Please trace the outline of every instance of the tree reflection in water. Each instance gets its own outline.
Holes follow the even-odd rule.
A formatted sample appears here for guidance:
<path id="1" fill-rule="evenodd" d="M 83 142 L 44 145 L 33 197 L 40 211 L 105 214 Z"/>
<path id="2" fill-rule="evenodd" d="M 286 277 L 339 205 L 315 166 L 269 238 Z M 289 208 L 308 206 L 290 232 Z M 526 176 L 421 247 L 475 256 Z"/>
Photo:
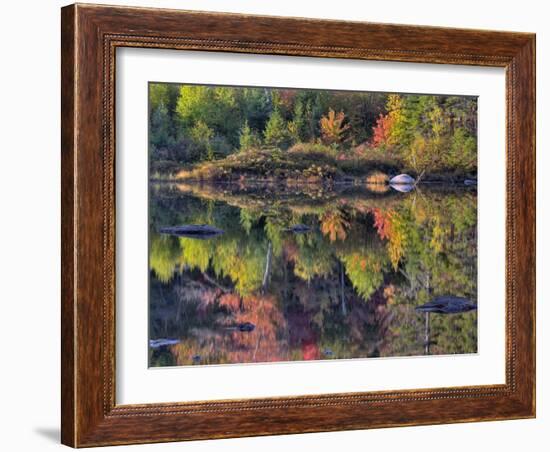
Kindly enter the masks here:
<path id="1" fill-rule="evenodd" d="M 150 199 L 150 340 L 150 366 L 239 363 L 402 356 L 440 354 L 476 353 L 477 347 L 477 311 L 448 315 L 432 314 L 427 325 L 425 315 L 413 309 L 440 295 L 463 297 L 477 304 L 477 198 L 475 187 L 433 187 L 406 193 L 390 192 L 380 193 L 353 186 L 244 187 L 236 185 L 188 185 L 152 184 Z M 158 233 L 162 226 L 212 225 L 225 232 L 204 240 Z"/>

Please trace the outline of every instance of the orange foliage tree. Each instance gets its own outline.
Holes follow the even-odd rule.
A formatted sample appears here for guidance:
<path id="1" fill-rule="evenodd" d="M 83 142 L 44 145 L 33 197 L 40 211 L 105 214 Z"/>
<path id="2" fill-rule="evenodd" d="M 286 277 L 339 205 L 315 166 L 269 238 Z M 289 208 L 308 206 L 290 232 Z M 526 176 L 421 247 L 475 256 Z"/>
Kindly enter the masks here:
<path id="1" fill-rule="evenodd" d="M 387 146 L 391 144 L 391 134 L 392 128 L 395 122 L 395 116 L 390 115 L 386 115 L 380 114 L 377 120 L 376 124 L 373 128 L 373 134 L 372 139 L 370 144 L 372 148 L 373 147 Z"/>
<path id="2" fill-rule="evenodd" d="M 235 363 L 250 362 L 272 362 L 287 359 L 288 347 L 285 341 L 278 338 L 277 332 L 286 329 L 286 322 L 274 296 L 270 295 L 256 295 L 244 297 L 244 303 L 246 310 L 237 312 L 233 319 L 238 323 L 250 322 L 255 325 L 255 329 L 250 333 L 234 332 L 230 335 L 231 345 L 227 354 L 230 361 Z"/>
<path id="3" fill-rule="evenodd" d="M 329 236 L 331 243 L 338 239 L 342 241 L 346 239 L 347 235 L 346 229 L 350 228 L 350 223 L 346 219 L 342 211 L 335 209 L 337 210 L 328 211 L 322 215 L 320 222 L 321 222 L 321 230 L 324 236 Z"/>
<path id="4" fill-rule="evenodd" d="M 328 116 L 321 116 L 320 122 L 321 132 L 323 141 L 328 144 L 334 144 L 343 142 L 345 139 L 345 135 L 351 125 L 347 124 L 344 124 L 345 116 L 343 110 L 336 114 L 334 110 L 329 109 Z"/>
<path id="5" fill-rule="evenodd" d="M 374 217 L 374 225 L 380 238 L 389 242 L 387 246 L 390 260 L 394 269 L 396 270 L 403 255 L 407 238 L 406 229 L 402 217 L 395 210 L 389 210 L 385 212 L 377 208 L 373 208 L 371 211 Z"/>

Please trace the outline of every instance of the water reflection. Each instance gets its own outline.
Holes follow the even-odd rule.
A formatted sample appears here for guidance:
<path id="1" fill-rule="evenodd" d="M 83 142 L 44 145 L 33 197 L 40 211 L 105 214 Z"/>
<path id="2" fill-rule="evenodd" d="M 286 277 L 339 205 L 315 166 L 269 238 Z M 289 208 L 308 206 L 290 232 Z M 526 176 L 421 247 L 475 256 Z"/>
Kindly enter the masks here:
<path id="1" fill-rule="evenodd" d="M 149 356 L 151 366 L 187 365 L 402 356 L 433 354 L 474 353 L 477 349 L 477 315 L 475 310 L 450 314 L 425 313 L 414 309 L 442 297 L 453 297 L 477 304 L 477 270 L 476 187 L 422 186 L 408 193 L 389 190 L 387 186 L 374 187 L 305 185 L 292 186 L 288 183 L 282 186 L 172 184 L 152 184 L 150 196 L 150 333 Z"/>

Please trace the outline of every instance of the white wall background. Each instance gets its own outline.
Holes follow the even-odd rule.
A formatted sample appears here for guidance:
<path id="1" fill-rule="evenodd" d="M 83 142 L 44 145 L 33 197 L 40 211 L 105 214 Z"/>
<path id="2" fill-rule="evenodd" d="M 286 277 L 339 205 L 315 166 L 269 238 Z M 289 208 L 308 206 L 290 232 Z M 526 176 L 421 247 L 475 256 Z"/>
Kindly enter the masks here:
<path id="1" fill-rule="evenodd" d="M 59 396 L 60 341 L 59 337 L 60 297 L 60 179 L 59 34 L 61 1 L 28 0 L 5 2 L 2 6 L 0 92 L 0 191 L 1 195 L 0 250 L 2 321 L 0 333 L 3 346 L 0 377 L 0 444 L 4 451 L 36 451 L 59 450 Z M 550 428 L 548 363 L 550 358 L 546 350 L 550 337 L 546 331 L 550 310 L 543 300 L 543 294 L 550 290 L 550 279 L 544 277 L 548 269 L 542 257 L 549 248 L 549 240 L 542 232 L 550 229 L 550 216 L 545 205 L 550 197 L 550 182 L 543 179 L 545 169 L 550 163 L 548 152 L 550 133 L 543 125 L 549 123 L 548 106 L 550 102 L 550 33 L 545 2 L 535 0 L 495 1 L 463 0 L 459 2 L 393 0 L 389 3 L 346 0 L 279 0 L 275 3 L 252 0 L 158 0 L 112 0 L 118 4 L 325 18 L 537 32 L 538 229 L 538 286 L 537 338 L 538 344 L 538 416 L 536 420 L 513 421 L 269 437 L 122 447 L 114 450 L 199 451 L 257 451 L 304 450 L 351 451 L 385 449 L 391 450 L 460 452 L 488 448 L 502 452 L 522 450 L 539 451 L 547 450 L 547 444 L 543 444 L 543 433 Z"/>

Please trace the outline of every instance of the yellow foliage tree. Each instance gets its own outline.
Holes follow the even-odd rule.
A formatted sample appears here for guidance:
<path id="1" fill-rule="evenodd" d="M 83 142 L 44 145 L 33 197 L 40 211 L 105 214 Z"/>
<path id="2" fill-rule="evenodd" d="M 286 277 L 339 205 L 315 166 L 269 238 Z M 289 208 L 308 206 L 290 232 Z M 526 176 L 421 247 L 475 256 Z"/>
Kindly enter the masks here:
<path id="1" fill-rule="evenodd" d="M 347 230 L 350 225 L 348 221 L 345 218 L 343 213 L 339 210 L 334 210 L 332 211 L 328 211 L 321 216 L 321 230 L 324 236 L 329 236 L 331 243 L 337 240 L 345 240 L 347 236 L 346 228 Z"/>
<path id="2" fill-rule="evenodd" d="M 328 116 L 321 116 L 320 122 L 321 132 L 324 143 L 331 144 L 340 143 L 344 141 L 346 131 L 350 128 L 350 124 L 344 124 L 345 116 L 343 110 L 336 114 L 334 110 L 329 109 Z"/>

